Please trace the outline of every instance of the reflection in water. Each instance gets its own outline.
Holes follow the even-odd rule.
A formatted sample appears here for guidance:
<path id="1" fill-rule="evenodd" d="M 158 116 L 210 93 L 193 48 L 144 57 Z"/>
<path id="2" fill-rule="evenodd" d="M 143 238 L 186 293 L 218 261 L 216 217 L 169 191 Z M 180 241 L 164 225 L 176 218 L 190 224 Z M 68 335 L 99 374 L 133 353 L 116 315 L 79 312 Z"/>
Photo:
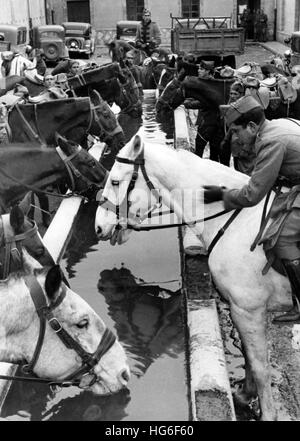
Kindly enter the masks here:
<path id="1" fill-rule="evenodd" d="M 120 113 L 118 117 L 118 121 L 124 132 L 126 143 L 136 134 L 141 126 L 144 126 L 147 142 L 154 142 L 158 144 L 163 143 L 167 145 L 173 145 L 174 141 L 174 119 L 173 114 L 159 120 L 156 118 L 155 103 L 155 98 L 153 94 L 145 92 L 143 107 L 143 118 L 133 118 L 126 114 Z"/>
<path id="2" fill-rule="evenodd" d="M 133 373 L 138 376 L 144 374 L 153 361 L 164 354 L 174 357 L 182 352 L 182 329 L 181 306 L 182 297 L 180 290 L 172 291 L 153 284 L 149 285 L 137 280 L 127 268 L 123 267 L 119 269 L 102 270 L 98 284 L 98 290 L 103 295 L 108 306 L 108 312 L 116 324 L 116 328 L 119 338 L 130 354 L 130 358 L 134 359 Z"/>
<path id="3" fill-rule="evenodd" d="M 125 389 L 111 396 L 96 396 L 90 392 L 82 391 L 72 387 L 68 389 L 68 396 L 66 396 L 66 389 L 58 393 L 49 391 L 48 387 L 42 385 L 38 388 L 27 383 L 14 384 L 6 402 L 4 411 L 1 416 L 5 417 L 16 414 L 15 403 L 22 403 L 22 412 L 27 412 L 30 416 L 30 421 L 39 421 L 43 420 L 60 421 L 119 421 L 123 419 L 127 416 L 126 408 L 131 399 L 129 390 Z"/>

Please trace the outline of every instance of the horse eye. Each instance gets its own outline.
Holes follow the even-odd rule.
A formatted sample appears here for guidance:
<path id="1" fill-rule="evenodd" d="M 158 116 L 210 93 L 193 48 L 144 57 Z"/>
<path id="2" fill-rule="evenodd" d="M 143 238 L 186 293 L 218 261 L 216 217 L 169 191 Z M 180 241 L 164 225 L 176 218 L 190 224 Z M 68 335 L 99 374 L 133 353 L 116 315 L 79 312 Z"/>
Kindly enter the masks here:
<path id="1" fill-rule="evenodd" d="M 82 320 L 78 323 L 75 325 L 80 329 L 87 328 L 89 324 L 88 319 L 84 319 Z"/>
<path id="2" fill-rule="evenodd" d="M 115 186 L 119 186 L 119 181 L 117 180 L 112 180 L 112 185 Z"/>

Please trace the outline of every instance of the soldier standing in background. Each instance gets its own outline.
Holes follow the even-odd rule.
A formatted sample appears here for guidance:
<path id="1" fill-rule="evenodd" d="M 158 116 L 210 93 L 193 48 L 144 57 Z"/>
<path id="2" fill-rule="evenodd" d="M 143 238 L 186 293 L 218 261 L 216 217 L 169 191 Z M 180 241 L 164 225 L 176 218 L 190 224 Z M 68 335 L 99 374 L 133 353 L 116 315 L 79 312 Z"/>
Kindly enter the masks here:
<path id="1" fill-rule="evenodd" d="M 264 42 L 268 41 L 267 40 L 267 32 L 268 22 L 268 18 L 263 9 L 261 9 L 260 12 L 260 30 L 259 41 Z"/>

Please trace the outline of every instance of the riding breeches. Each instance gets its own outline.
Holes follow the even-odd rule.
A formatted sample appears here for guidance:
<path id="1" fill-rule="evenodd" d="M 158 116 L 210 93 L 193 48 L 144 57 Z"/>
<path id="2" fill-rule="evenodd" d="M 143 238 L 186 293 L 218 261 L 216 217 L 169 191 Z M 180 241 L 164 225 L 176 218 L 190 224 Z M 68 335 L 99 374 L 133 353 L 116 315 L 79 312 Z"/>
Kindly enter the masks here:
<path id="1" fill-rule="evenodd" d="M 273 250 L 277 257 L 281 259 L 293 260 L 300 259 L 300 208 L 293 208 L 286 218 L 283 225 L 281 230 L 277 241 Z"/>
<path id="2" fill-rule="evenodd" d="M 198 156 L 203 157 L 204 148 L 209 141 L 210 153 L 210 159 L 218 162 L 222 162 L 220 156 L 220 145 L 224 137 L 224 132 L 222 127 L 218 124 L 214 125 L 203 122 L 198 128 L 197 134 L 195 142 L 195 152 Z"/>

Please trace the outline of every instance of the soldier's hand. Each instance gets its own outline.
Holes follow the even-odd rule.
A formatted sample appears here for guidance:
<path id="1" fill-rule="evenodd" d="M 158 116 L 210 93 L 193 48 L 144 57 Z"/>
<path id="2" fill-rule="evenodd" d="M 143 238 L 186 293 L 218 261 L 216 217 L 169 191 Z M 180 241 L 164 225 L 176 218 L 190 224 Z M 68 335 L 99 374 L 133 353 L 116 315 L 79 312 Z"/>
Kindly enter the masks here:
<path id="1" fill-rule="evenodd" d="M 223 192 L 225 188 L 225 187 L 216 186 L 212 185 L 207 185 L 209 186 L 204 186 L 204 203 L 210 203 L 222 200 L 223 198 Z"/>

